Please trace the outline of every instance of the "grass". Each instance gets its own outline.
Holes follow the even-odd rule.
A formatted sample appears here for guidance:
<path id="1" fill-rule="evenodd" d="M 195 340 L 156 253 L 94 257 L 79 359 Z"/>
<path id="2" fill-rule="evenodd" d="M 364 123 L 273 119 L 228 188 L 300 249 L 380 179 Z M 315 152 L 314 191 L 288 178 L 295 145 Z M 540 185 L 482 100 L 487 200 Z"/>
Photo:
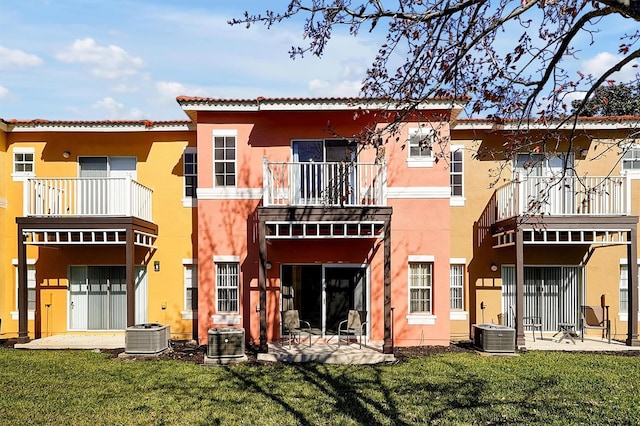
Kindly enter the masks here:
<path id="1" fill-rule="evenodd" d="M 396 365 L 363 366 L 309 365 L 245 365 L 208 367 L 177 361 L 124 361 L 89 351 L 28 351 L 0 348 L 0 424 L 77 424 L 266 425 L 317 425 L 506 424 L 640 424 L 640 358 L 614 355 L 530 351 L 515 357 L 487 357 L 464 353 L 451 353 L 411 359 Z"/>

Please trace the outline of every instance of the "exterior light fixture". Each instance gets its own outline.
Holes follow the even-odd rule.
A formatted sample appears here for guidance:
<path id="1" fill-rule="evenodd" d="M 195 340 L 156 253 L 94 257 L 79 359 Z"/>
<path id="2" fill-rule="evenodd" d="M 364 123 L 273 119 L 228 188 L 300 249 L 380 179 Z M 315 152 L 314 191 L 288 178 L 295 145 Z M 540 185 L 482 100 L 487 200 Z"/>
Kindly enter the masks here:
<path id="1" fill-rule="evenodd" d="M 154 272 L 159 272 L 160 270 L 160 262 L 158 261 L 154 261 L 153 268 L 154 266 Z"/>
<path id="2" fill-rule="evenodd" d="M 272 263 L 271 261 L 267 261 L 265 264 L 266 269 L 269 270 L 272 268 Z"/>
<path id="3" fill-rule="evenodd" d="M 494 263 L 491 263 L 490 268 L 490 269 L 492 272 L 496 272 L 498 270 L 498 266 Z"/>
<path id="4" fill-rule="evenodd" d="M 70 157 L 70 153 L 71 155 L 70 151 L 64 151 L 63 154 L 62 154 L 65 159 L 71 158 Z"/>

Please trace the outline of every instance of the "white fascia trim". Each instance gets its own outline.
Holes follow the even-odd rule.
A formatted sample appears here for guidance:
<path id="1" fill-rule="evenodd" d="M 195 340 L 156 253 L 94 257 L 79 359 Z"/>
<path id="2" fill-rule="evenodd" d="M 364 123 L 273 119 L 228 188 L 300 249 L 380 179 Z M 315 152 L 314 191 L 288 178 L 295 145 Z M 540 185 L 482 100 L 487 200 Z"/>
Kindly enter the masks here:
<path id="1" fill-rule="evenodd" d="M 408 258 L 408 262 L 435 262 L 435 256 L 433 255 L 409 255 Z"/>
<path id="2" fill-rule="evenodd" d="M 214 255 L 213 258 L 214 263 L 235 262 L 240 262 L 240 256 L 234 255 Z"/>
<path id="3" fill-rule="evenodd" d="M 6 209 L 8 205 L 7 199 L 5 198 L 0 198 L 0 208 L 2 208 Z"/>
<path id="4" fill-rule="evenodd" d="M 450 320 L 454 320 L 456 321 L 463 320 L 467 320 L 468 318 L 468 312 L 464 311 L 450 311 Z"/>
<path id="5" fill-rule="evenodd" d="M 466 263 L 466 258 L 450 258 L 450 264 L 461 265 L 459 264 L 465 265 Z"/>
<path id="6" fill-rule="evenodd" d="M 444 186 L 440 187 L 387 187 L 387 198 L 398 199 L 447 199 L 451 198 L 451 190 L 449 186 Z"/>
<path id="7" fill-rule="evenodd" d="M 258 200 L 263 197 L 263 188 L 248 188 L 226 187 L 220 188 L 197 188 L 197 200 L 244 200 L 253 199 Z"/>
<path id="8" fill-rule="evenodd" d="M 426 314 L 410 314 L 405 317 L 408 325 L 435 325 L 437 317 L 436 315 Z"/>
<path id="9" fill-rule="evenodd" d="M 241 324 L 242 320 L 242 316 L 238 314 L 216 314 L 211 316 L 212 322 L 216 325 L 236 325 Z"/>

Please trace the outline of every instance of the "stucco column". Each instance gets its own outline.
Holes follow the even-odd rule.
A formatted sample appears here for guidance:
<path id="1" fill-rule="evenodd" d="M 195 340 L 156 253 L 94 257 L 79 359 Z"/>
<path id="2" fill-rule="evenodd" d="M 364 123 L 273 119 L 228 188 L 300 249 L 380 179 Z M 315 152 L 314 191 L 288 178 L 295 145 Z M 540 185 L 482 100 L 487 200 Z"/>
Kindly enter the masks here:
<path id="1" fill-rule="evenodd" d="M 626 342 L 627 346 L 640 346 L 640 342 L 638 339 L 638 277 L 637 254 L 637 225 L 633 224 L 627 236 L 629 243 L 627 246 L 627 250 L 628 294 L 628 334 Z"/>
<path id="2" fill-rule="evenodd" d="M 18 244 L 18 327 L 18 336 L 17 343 L 25 343 L 29 342 L 28 327 L 28 299 L 27 278 L 26 255 L 26 246 L 25 241 L 26 237 L 23 233 L 22 225 L 19 225 L 17 238 Z"/>
<path id="3" fill-rule="evenodd" d="M 516 285 L 515 315 L 516 339 L 516 346 L 520 347 L 525 345 L 525 338 L 523 324 L 522 320 L 524 311 L 523 307 L 524 301 L 524 246 L 522 238 L 522 232 L 516 232 L 514 234 L 515 241 L 516 259 L 515 277 Z"/>
<path id="4" fill-rule="evenodd" d="M 265 221 L 259 218 L 258 225 L 259 253 L 259 272 L 258 277 L 259 293 L 260 325 L 259 350 L 262 352 L 268 352 L 267 339 L 267 293 L 266 274 L 267 250 Z"/>
<path id="5" fill-rule="evenodd" d="M 135 325 L 135 270 L 134 265 L 135 259 L 135 255 L 134 232 L 132 227 L 128 226 L 126 230 L 126 244 L 125 253 L 126 271 L 125 269 L 126 277 L 127 321 L 127 327 Z"/>
<path id="6" fill-rule="evenodd" d="M 393 353 L 393 346 L 391 332 L 391 308 L 392 304 L 391 277 L 391 223 L 390 219 L 386 219 L 384 227 L 384 271 L 384 310 L 383 314 L 384 318 L 384 336 L 383 353 Z"/>

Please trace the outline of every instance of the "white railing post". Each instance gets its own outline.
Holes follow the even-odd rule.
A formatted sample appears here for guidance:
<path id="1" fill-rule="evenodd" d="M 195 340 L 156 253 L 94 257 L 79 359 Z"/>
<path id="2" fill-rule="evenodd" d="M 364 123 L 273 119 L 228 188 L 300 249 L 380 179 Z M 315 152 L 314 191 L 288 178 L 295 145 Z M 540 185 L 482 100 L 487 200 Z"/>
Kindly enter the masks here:
<path id="1" fill-rule="evenodd" d="M 269 191 L 269 187 L 272 182 L 271 176 L 269 174 L 269 170 L 268 165 L 267 158 L 265 155 L 263 158 L 263 206 L 271 206 L 272 202 Z"/>

